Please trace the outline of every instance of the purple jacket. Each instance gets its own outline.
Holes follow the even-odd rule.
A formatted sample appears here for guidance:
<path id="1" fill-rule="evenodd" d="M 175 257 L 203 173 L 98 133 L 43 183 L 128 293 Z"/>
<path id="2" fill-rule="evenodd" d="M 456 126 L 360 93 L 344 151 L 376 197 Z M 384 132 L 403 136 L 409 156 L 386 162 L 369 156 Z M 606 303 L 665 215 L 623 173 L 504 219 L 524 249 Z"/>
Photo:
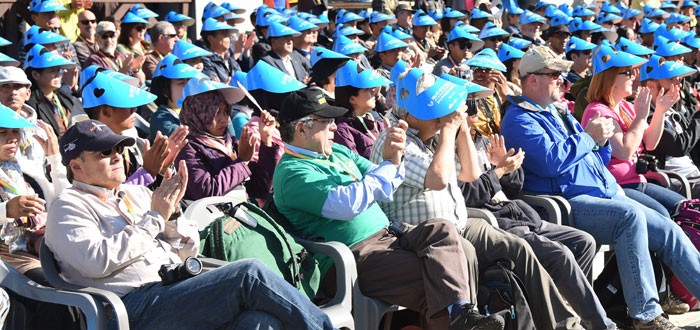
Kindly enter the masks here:
<path id="1" fill-rule="evenodd" d="M 335 119 L 337 130 L 334 134 L 334 142 L 344 145 L 354 152 L 362 156 L 367 159 L 369 159 L 374 141 L 384 129 L 382 122 L 365 117 L 363 119 L 367 129 L 361 123 L 359 118 L 352 116 L 342 116 Z M 370 133 L 366 132 L 368 128 Z"/>
<path id="2" fill-rule="evenodd" d="M 212 196 L 222 196 L 241 184 L 250 177 L 251 179 L 245 183 L 247 194 L 252 198 L 266 198 L 271 191 L 272 177 L 276 163 L 276 157 L 279 146 L 273 143 L 273 147 L 260 146 L 258 162 L 244 162 L 239 159 L 233 160 L 227 155 L 220 151 L 208 147 L 194 137 L 189 137 L 190 142 L 182 149 L 175 161 L 185 160 L 187 166 L 189 177 L 187 188 L 184 198 L 190 200 L 195 200 Z M 237 141 L 233 146 L 233 150 L 237 150 Z"/>

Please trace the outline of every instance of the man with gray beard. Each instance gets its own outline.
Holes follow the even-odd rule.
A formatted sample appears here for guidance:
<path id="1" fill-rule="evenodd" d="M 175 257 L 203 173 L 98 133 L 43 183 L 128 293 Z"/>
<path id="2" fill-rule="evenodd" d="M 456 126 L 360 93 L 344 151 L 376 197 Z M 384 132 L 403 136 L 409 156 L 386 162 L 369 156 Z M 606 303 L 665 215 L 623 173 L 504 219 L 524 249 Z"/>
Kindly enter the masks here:
<path id="1" fill-rule="evenodd" d="M 137 60 L 133 62 L 133 55 L 124 55 L 116 50 L 117 42 L 117 31 L 114 23 L 106 21 L 102 21 L 98 23 L 96 30 L 96 40 L 99 50 L 94 54 L 90 55 L 85 64 L 89 66 L 94 64 L 103 68 L 119 72 L 138 78 L 141 82 L 145 81 L 145 76 L 141 69 L 141 62 Z"/>

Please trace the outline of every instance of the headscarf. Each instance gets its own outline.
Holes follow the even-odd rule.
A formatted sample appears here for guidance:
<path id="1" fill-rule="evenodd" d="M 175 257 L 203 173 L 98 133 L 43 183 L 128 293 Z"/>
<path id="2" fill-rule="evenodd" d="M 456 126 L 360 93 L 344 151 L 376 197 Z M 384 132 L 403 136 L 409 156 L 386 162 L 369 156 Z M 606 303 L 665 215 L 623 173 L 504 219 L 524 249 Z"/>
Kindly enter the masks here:
<path id="1" fill-rule="evenodd" d="M 234 160 L 237 158 L 230 135 L 226 134 L 223 136 L 214 136 L 209 133 L 208 129 L 215 117 L 222 103 L 229 106 L 221 92 L 217 91 L 210 91 L 185 98 L 182 109 L 180 113 L 180 120 L 183 125 L 187 125 L 190 129 L 190 135 L 200 141 L 207 146 L 218 150 L 227 155 Z"/>

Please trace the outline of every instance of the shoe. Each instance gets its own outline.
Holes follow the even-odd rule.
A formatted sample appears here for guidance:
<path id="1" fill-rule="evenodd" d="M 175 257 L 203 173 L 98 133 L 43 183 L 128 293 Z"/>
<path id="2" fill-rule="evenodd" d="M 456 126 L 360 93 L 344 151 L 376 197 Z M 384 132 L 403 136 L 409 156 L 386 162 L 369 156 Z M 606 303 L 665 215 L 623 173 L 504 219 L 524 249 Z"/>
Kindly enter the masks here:
<path id="1" fill-rule="evenodd" d="M 681 300 L 672 293 L 671 293 L 669 297 L 661 306 L 664 312 L 668 314 L 678 315 L 679 314 L 684 314 L 690 311 L 690 306 L 686 303 Z"/>
<path id="2" fill-rule="evenodd" d="M 662 315 L 660 315 L 655 318 L 649 322 L 645 323 L 642 321 L 635 319 L 633 322 L 633 326 L 635 330 L 681 330 L 674 325 L 666 318 Z"/>
<path id="3" fill-rule="evenodd" d="M 505 320 L 499 315 L 494 314 L 487 316 L 480 314 L 477 310 L 469 309 L 470 310 L 465 310 L 455 319 L 451 321 L 448 330 L 503 330 L 505 325 Z"/>

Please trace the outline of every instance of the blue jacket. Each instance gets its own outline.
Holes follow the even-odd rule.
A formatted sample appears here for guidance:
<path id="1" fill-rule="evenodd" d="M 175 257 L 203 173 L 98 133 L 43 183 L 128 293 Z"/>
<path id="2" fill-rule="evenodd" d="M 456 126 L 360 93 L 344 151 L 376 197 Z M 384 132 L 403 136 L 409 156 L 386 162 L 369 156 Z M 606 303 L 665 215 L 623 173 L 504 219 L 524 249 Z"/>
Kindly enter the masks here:
<path id="1" fill-rule="evenodd" d="M 577 120 L 567 111 L 559 111 L 565 115 L 564 125 L 569 128 L 567 131 L 553 113 L 542 108 L 523 97 L 509 97 L 505 114 L 502 120 L 501 131 L 508 148 L 522 148 L 526 153 L 523 166 L 525 172 L 524 189 L 535 192 L 561 195 L 567 198 L 585 194 L 596 197 L 610 198 L 617 193 L 617 182 L 604 165 L 610 160 L 612 151 L 609 145 L 596 148 L 596 142 L 583 129 Z M 572 128 L 575 134 L 568 133 Z"/>

